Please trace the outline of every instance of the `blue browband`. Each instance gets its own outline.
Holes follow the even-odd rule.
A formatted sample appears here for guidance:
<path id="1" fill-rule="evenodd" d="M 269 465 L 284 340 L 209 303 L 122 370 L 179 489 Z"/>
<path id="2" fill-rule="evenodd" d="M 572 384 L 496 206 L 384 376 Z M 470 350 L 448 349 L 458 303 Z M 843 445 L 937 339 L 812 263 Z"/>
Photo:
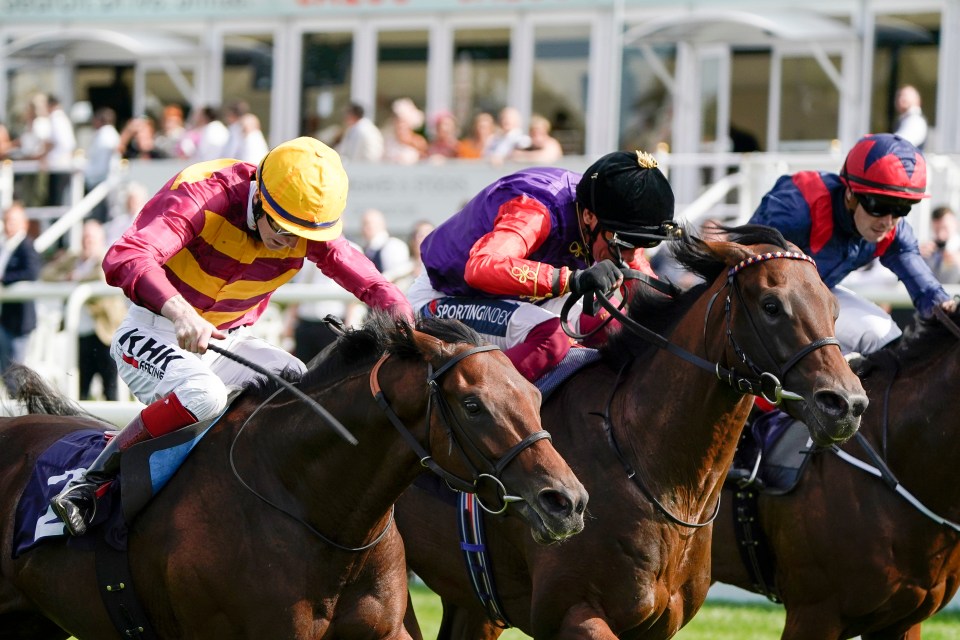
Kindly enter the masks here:
<path id="1" fill-rule="evenodd" d="M 287 211 L 278 204 L 272 197 L 265 187 L 262 177 L 262 172 L 258 170 L 258 185 L 261 195 L 266 201 L 270 205 L 271 209 L 284 219 L 300 226 L 313 229 L 320 229 L 332 227 L 339 222 L 339 217 L 329 222 L 317 222 L 303 219 Z"/>

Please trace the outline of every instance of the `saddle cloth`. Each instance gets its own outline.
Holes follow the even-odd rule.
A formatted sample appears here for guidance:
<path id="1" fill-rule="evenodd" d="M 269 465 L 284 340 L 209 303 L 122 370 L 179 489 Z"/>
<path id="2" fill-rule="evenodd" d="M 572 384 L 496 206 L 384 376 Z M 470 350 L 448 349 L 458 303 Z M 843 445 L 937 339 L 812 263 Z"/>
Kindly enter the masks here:
<path id="1" fill-rule="evenodd" d="M 572 347 L 562 361 L 555 367 L 541 376 L 534 384 L 540 389 L 543 401 L 565 381 L 586 365 L 593 363 L 601 358 L 599 350 L 583 347 Z"/>
<path id="2" fill-rule="evenodd" d="M 155 439 L 132 446 L 121 458 L 121 473 L 98 500 L 96 513 L 91 525 L 91 530 L 101 527 L 108 543 L 118 550 L 125 550 L 127 526 L 139 512 L 166 484 L 196 444 L 216 422 L 219 417 L 192 425 Z M 79 479 L 108 442 L 102 431 L 86 429 L 71 433 L 51 445 L 39 456 L 17 506 L 12 556 L 17 557 L 46 540 L 68 536 L 65 527 L 50 507 L 49 501 L 63 489 L 68 481 Z"/>

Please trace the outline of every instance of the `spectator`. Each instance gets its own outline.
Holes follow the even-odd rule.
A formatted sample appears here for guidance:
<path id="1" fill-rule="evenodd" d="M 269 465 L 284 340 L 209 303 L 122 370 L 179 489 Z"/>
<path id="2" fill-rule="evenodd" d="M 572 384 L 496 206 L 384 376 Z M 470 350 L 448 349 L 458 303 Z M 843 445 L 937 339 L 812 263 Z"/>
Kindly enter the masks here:
<path id="1" fill-rule="evenodd" d="M 207 349 L 211 343 L 258 363 L 266 371 L 306 373 L 306 365 L 284 350 L 250 334 L 248 328 L 262 316 L 274 291 L 298 272 L 306 259 L 314 262 L 344 288 L 370 306 L 412 319 L 411 308 L 401 292 L 384 278 L 366 258 L 341 238 L 342 215 L 347 199 L 348 179 L 336 152 L 311 137 L 301 137 L 276 146 L 258 166 L 230 159 L 190 166 L 173 176 L 145 206 L 131 228 L 108 249 L 103 265 L 108 282 L 121 288 L 133 304 L 116 333 L 111 348 L 120 376 L 138 399 L 147 404 L 88 467 L 82 478 L 73 478 L 50 504 L 71 535 L 83 535 L 96 508 L 97 489 L 117 476 L 124 451 L 137 443 L 219 415 L 228 406 L 228 387 L 261 378 L 259 374 Z"/>
<path id="2" fill-rule="evenodd" d="M 244 115 L 250 113 L 250 109 L 249 105 L 246 101 L 237 99 L 230 102 L 226 105 L 223 111 L 224 121 L 228 130 L 228 138 L 222 151 L 223 157 L 228 158 L 240 158 L 241 148 L 244 137 L 242 119 Z"/>
<path id="3" fill-rule="evenodd" d="M 201 162 L 221 158 L 229 137 L 228 129 L 219 118 L 217 110 L 212 107 L 208 106 L 197 110 L 194 117 L 194 127 L 185 135 L 181 145 L 181 153 L 184 157 L 189 158 L 196 162 Z"/>
<path id="4" fill-rule="evenodd" d="M 389 235 L 384 214 L 376 209 L 369 209 L 362 214 L 361 221 L 362 249 L 367 258 L 373 263 L 380 272 L 395 277 L 409 267 L 410 253 L 407 243 L 400 239 Z"/>
<path id="5" fill-rule="evenodd" d="M 944 284 L 960 284 L 960 234 L 958 234 L 958 224 L 955 213 L 950 207 L 941 206 L 934 209 L 931 216 L 931 240 L 920 244 L 920 250 L 921 254 L 939 281 Z"/>
<path id="6" fill-rule="evenodd" d="M 420 220 L 414 223 L 408 238 L 408 246 L 410 258 L 408 262 L 409 267 L 406 273 L 393 281 L 402 290 L 406 291 L 416 278 L 420 276 L 424 270 L 424 266 L 421 257 L 421 245 L 424 240 L 430 233 L 435 228 L 434 224 L 426 220 Z"/>
<path id="7" fill-rule="evenodd" d="M 100 375 L 105 400 L 119 400 L 117 368 L 110 353 L 110 344 L 114 333 L 126 314 L 127 306 L 122 295 L 118 293 L 114 295 L 90 298 L 82 309 L 78 325 L 78 360 L 80 400 L 92 400 L 92 383 L 95 376 Z M 77 253 L 63 253 L 44 267 L 40 275 L 41 279 L 51 281 L 86 282 L 106 282 L 102 264 L 107 247 L 104 227 L 98 220 L 88 219 L 83 227 L 81 251 Z"/>
<path id="8" fill-rule="evenodd" d="M 458 149 L 460 142 L 458 138 L 458 124 L 453 114 L 446 110 L 437 114 L 433 120 L 433 135 L 427 147 L 427 157 L 434 160 L 457 157 Z"/>
<path id="9" fill-rule="evenodd" d="M 114 210 L 110 220 L 105 226 L 106 242 L 109 247 L 124 234 L 148 200 L 149 194 L 145 186 L 137 182 L 130 182 L 126 188 L 122 206 Z"/>
<path id="10" fill-rule="evenodd" d="M 241 126 L 242 137 L 239 148 L 239 153 L 237 159 L 254 164 L 258 164 L 269 151 L 268 145 L 261 129 L 261 124 L 259 119 L 255 114 L 249 113 L 242 116 L 239 121 Z"/>
<path id="11" fill-rule="evenodd" d="M 100 107 L 94 113 L 92 119 L 94 133 L 86 152 L 86 163 L 84 174 L 85 189 L 87 193 L 107 179 L 119 158 L 118 148 L 120 141 L 120 137 L 115 125 L 116 116 L 114 110 L 108 107 Z M 103 223 L 107 222 L 109 210 L 106 198 L 95 206 L 91 213 L 91 217 Z"/>
<path id="12" fill-rule="evenodd" d="M 51 126 L 48 114 L 48 103 L 46 95 L 37 93 L 30 97 L 23 113 L 23 129 L 16 143 L 19 150 L 18 157 L 22 159 L 42 161 L 49 148 L 51 134 Z M 42 164 L 39 171 L 35 174 L 25 174 L 21 179 L 19 187 L 24 196 L 26 206 L 41 206 L 47 204 L 49 193 L 49 186 L 45 163 Z"/>
<path id="13" fill-rule="evenodd" d="M 23 281 L 32 281 L 38 278 L 41 266 L 41 259 L 34 247 L 32 239 L 27 235 L 28 221 L 24 205 L 16 200 L 3 214 L 4 241 L 0 247 L 0 284 L 7 286 Z M 37 326 L 37 320 L 35 303 L 31 300 L 22 302 L 6 302 L 0 305 L 0 374 L 4 374 L 11 364 L 24 362 L 30 335 Z M 13 381 L 4 378 L 9 391 Z"/>
<path id="14" fill-rule="evenodd" d="M 834 293 L 839 304 L 835 334 L 844 353 L 870 354 L 898 338 L 902 332 L 890 315 L 870 301 L 841 285 L 844 278 L 877 259 L 903 282 L 920 317 L 930 318 L 936 306 L 949 313 L 956 311 L 956 303 L 943 289 L 920 254 L 916 237 L 906 218 L 913 205 L 926 197 L 926 160 L 915 146 L 897 135 L 884 133 L 864 136 L 850 149 L 839 174 L 809 170 L 782 176 L 762 200 L 749 222 L 776 227 L 789 240 L 814 259 L 821 278 Z"/>
<path id="15" fill-rule="evenodd" d="M 898 89 L 895 99 L 895 107 L 898 115 L 895 123 L 893 132 L 912 143 L 922 151 L 928 136 L 928 124 L 921 108 L 921 97 L 916 88 L 910 85 L 904 85 Z"/>
<path id="16" fill-rule="evenodd" d="M 330 314 L 348 326 L 359 324 L 362 320 L 364 313 L 364 306 L 355 301 L 345 301 L 341 299 L 327 299 L 306 301 L 287 306 L 286 313 L 285 337 L 293 339 L 293 355 L 303 362 L 308 362 L 337 337 L 324 320 Z M 332 298 L 342 293 L 340 286 L 309 260 L 291 282 L 310 285 L 315 293 L 329 294 Z"/>
<path id="17" fill-rule="evenodd" d="M 55 96 L 49 94 L 47 101 L 49 110 L 50 136 L 46 143 L 42 161 L 45 165 L 48 172 L 48 194 L 46 202 L 47 206 L 59 206 L 67 203 L 66 192 L 70 186 L 73 167 L 73 157 L 77 146 L 73 124 Z"/>
<path id="18" fill-rule="evenodd" d="M 357 103 L 352 103 L 345 108 L 343 117 L 344 129 L 337 149 L 344 160 L 362 162 L 378 162 L 383 159 L 384 151 L 384 139 L 382 134 L 375 124 L 366 116 L 364 108 Z"/>
<path id="19" fill-rule="evenodd" d="M 155 136 L 154 145 L 165 157 L 174 158 L 180 156 L 180 146 L 181 140 L 186 133 L 183 110 L 179 105 L 171 104 L 164 107 L 159 130 Z"/>
<path id="20" fill-rule="evenodd" d="M 144 160 L 166 158 L 166 154 L 155 144 L 156 132 L 156 127 L 154 119 L 148 115 L 129 119 L 120 134 L 120 141 L 118 148 L 120 155 L 125 159 L 132 160 L 137 159 Z"/>
<path id="21" fill-rule="evenodd" d="M 560 142 L 550 135 L 551 127 L 549 120 L 539 114 L 535 114 L 530 117 L 529 134 L 530 143 L 527 147 L 514 149 L 508 156 L 508 160 L 515 162 L 532 162 L 544 164 L 554 163 L 564 155 Z"/>
<path id="22" fill-rule="evenodd" d="M 473 119 L 470 134 L 462 139 L 461 139 L 457 149 L 457 157 L 464 159 L 479 159 L 483 157 L 483 152 L 496 132 L 496 126 L 493 116 L 487 112 L 480 112 L 475 115 Z"/>
<path id="23" fill-rule="evenodd" d="M 515 107 L 504 107 L 499 113 L 499 131 L 489 140 L 484 152 L 483 156 L 496 164 L 501 163 L 507 158 L 514 149 L 529 147 L 530 141 L 529 136 L 523 132 L 520 112 Z"/>
<path id="24" fill-rule="evenodd" d="M 392 114 L 391 121 L 384 135 L 384 161 L 397 164 L 415 164 L 425 157 L 428 145 L 426 138 L 417 131 L 423 127 L 425 117 L 422 111 L 418 109 L 410 98 L 399 98 L 392 103 Z"/>
<path id="25" fill-rule="evenodd" d="M 0 121 L 0 160 L 8 158 L 14 146 L 8 128 Z"/>

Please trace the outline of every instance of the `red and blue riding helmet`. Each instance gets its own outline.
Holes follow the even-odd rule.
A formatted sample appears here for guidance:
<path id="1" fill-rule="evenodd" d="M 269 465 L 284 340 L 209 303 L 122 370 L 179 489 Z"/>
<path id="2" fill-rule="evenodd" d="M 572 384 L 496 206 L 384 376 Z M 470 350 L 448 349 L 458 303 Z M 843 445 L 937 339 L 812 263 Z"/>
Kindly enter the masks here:
<path id="1" fill-rule="evenodd" d="M 856 194 L 867 194 L 889 198 L 916 201 L 930 196 L 925 193 L 927 172 L 925 159 L 920 151 L 910 142 L 894 134 L 883 133 L 867 135 L 860 139 L 849 152 L 839 175 L 844 184 Z"/>

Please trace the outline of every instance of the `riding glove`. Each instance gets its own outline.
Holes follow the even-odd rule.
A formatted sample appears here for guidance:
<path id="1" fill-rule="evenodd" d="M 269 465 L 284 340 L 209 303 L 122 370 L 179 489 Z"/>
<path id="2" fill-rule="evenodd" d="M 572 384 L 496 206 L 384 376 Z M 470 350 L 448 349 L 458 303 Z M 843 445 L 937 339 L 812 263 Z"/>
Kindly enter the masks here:
<path id="1" fill-rule="evenodd" d="M 613 289 L 622 278 L 622 272 L 609 260 L 604 260 L 583 270 L 574 271 L 569 280 L 569 287 L 571 292 L 577 295 L 598 291 L 604 293 Z"/>

